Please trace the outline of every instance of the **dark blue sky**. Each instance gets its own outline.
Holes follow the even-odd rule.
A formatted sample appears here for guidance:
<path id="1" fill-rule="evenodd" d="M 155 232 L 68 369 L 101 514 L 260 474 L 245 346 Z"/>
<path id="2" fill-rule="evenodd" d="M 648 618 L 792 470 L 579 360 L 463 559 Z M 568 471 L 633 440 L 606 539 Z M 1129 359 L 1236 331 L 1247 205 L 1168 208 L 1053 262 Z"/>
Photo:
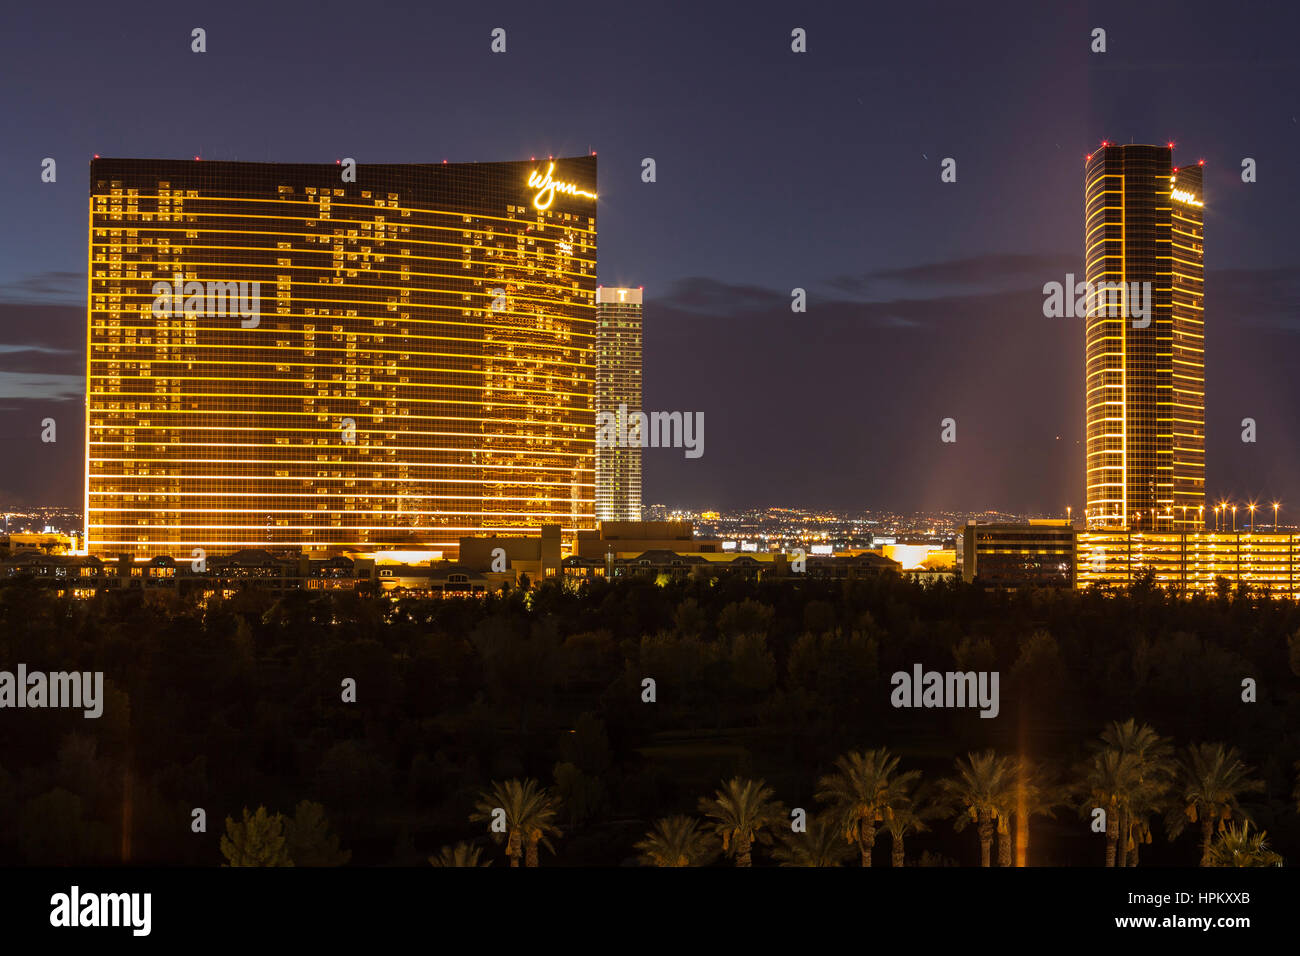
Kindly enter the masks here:
<path id="1" fill-rule="evenodd" d="M 99 155 L 313 162 L 352 156 L 362 163 L 495 160 L 599 152 L 600 281 L 646 286 L 646 407 L 705 412 L 705 456 L 646 450 L 646 500 L 707 508 L 756 504 L 1045 511 L 1082 506 L 1082 329 L 1076 320 L 1043 318 L 1041 285 L 1082 269 L 1082 158 L 1099 140 L 1178 143 L 1178 161 L 1206 160 L 1208 472 L 1210 494 L 1300 501 L 1297 425 L 1300 278 L 1295 241 L 1300 61 L 1294 49 L 1300 15 L 1285 4 L 908 3 L 594 4 L 264 3 L 26 4 L 9 12 L 0 47 L 6 134 L 0 144 L 0 452 L 0 500 L 77 504 L 82 486 L 86 161 Z M 1243 185 L 1238 172 L 1243 156 L 1258 160 L 1258 183 Z M 40 444 L 40 418 L 60 421 L 57 444 Z M 1258 444 L 1239 442 L 1241 418 L 1259 421 Z M 940 444 L 939 420 L 957 419 L 958 443 Z M 808 289 L 808 312 L 790 313 L 790 289 Z M 790 30 L 807 29 L 808 54 L 790 53 Z M 208 53 L 190 53 L 192 27 L 207 29 Z M 493 27 L 507 29 L 507 54 L 488 51 Z M 1092 28 L 1107 29 L 1107 53 L 1089 53 Z M 40 183 L 40 161 L 58 160 L 58 183 Z M 942 158 L 957 159 L 957 183 L 940 182 Z M 641 183 L 640 161 L 655 158 L 659 181 Z"/>

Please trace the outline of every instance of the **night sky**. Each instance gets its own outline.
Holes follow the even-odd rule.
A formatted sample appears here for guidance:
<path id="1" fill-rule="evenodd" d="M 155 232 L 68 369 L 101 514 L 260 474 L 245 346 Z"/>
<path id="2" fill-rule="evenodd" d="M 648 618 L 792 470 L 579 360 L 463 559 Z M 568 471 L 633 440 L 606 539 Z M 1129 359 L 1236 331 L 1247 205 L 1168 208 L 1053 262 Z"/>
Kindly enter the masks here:
<path id="1" fill-rule="evenodd" d="M 83 473 L 87 161 L 102 156 L 325 162 L 349 155 L 362 163 L 494 161 L 598 151 L 600 282 L 645 287 L 645 408 L 705 412 L 705 456 L 688 461 L 679 450 L 647 449 L 644 502 L 693 507 L 788 506 L 1060 512 L 1083 505 L 1083 330 L 1080 320 L 1044 318 L 1042 284 L 1082 272 L 1083 161 L 1098 141 L 1177 143 L 1176 162 L 1206 161 L 1207 496 L 1281 500 L 1299 518 L 1300 262 L 1296 246 L 1300 12 L 1286 4 L 1038 3 L 696 4 L 179 3 L 10 5 L 0 46 L 5 135 L 0 140 L 0 454 L 0 503 L 80 505 Z M 939 442 L 942 418 L 957 419 L 957 444 Z M 1107 53 L 1089 53 L 1093 27 L 1107 29 Z M 58 183 L 40 182 L 42 158 L 58 160 Z M 190 53 L 190 30 L 206 29 L 208 53 Z M 1242 444 L 1240 420 L 1258 421 L 1258 444 Z M 507 53 L 489 52 L 492 28 L 507 29 Z M 807 29 L 808 53 L 790 52 L 792 28 Z M 807 313 L 790 312 L 792 288 L 808 290 Z M 1241 158 L 1257 160 L 1258 182 L 1241 183 Z M 58 442 L 39 441 L 43 417 L 58 421 Z M 641 158 L 656 159 L 657 183 L 641 182 Z M 957 160 L 957 183 L 940 182 L 943 158 Z"/>

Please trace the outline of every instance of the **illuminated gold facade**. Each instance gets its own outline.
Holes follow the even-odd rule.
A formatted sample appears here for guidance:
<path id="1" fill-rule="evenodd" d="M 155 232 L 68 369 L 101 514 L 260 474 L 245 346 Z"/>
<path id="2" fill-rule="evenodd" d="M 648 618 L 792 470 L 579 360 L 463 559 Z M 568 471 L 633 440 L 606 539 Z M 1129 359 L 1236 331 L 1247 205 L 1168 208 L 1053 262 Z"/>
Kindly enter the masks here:
<path id="1" fill-rule="evenodd" d="M 312 165 L 101 159 L 92 162 L 89 231 L 86 533 L 91 553 L 190 556 L 197 547 L 214 554 L 250 547 L 322 550 L 423 547 L 455 557 L 459 537 L 486 531 L 510 535 L 558 523 L 567 537 L 594 525 L 596 210 L 596 158 L 580 157 L 538 162 L 376 166 Z"/>
<path id="2" fill-rule="evenodd" d="M 1157 531 L 1193 531 L 1203 526 L 1204 476 L 1203 192 L 1201 166 L 1173 168 L 1171 147 L 1103 145 L 1087 162 L 1085 182 L 1085 274 L 1091 289 L 1125 289 L 1123 307 L 1116 309 L 1101 295 L 1088 302 L 1085 321 L 1086 519 L 1089 529 L 1133 529 Z"/>
<path id="3" fill-rule="evenodd" d="M 1232 590 L 1242 586 L 1257 591 L 1265 589 L 1277 596 L 1300 597 L 1300 535 L 1271 533 L 1180 533 L 1096 531 L 1078 533 L 1076 549 L 1076 583 L 1080 588 L 1095 585 L 1126 587 L 1146 573 L 1153 574 L 1155 585 L 1185 592 L 1213 592 L 1224 580 Z"/>

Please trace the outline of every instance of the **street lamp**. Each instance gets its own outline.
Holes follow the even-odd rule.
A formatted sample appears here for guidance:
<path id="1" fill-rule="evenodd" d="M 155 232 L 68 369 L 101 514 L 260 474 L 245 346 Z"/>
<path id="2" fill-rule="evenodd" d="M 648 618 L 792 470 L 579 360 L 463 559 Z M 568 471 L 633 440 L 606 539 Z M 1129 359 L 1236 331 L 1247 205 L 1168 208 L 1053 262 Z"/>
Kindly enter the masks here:
<path id="1" fill-rule="evenodd" d="M 1272 505 L 1274 512 L 1274 532 L 1277 533 L 1278 529 L 1278 516 L 1279 502 L 1275 501 Z"/>
<path id="2" fill-rule="evenodd" d="M 1249 507 L 1251 523 L 1250 528 L 1252 535 L 1254 532 L 1254 517 L 1257 505 L 1253 502 L 1251 502 L 1248 507 Z"/>
<path id="3" fill-rule="evenodd" d="M 1233 533 L 1236 533 L 1236 525 L 1235 521 L 1236 517 L 1237 507 L 1234 503 L 1231 508 L 1232 514 L 1232 529 Z"/>
<path id="4" fill-rule="evenodd" d="M 1204 504 L 1198 506 L 1198 531 L 1204 531 L 1204 519 L 1203 521 Z"/>
<path id="5" fill-rule="evenodd" d="M 1221 505 L 1216 505 L 1214 508 L 1216 524 L 1216 533 L 1220 532 L 1221 521 L 1220 523 L 1221 513 Z"/>

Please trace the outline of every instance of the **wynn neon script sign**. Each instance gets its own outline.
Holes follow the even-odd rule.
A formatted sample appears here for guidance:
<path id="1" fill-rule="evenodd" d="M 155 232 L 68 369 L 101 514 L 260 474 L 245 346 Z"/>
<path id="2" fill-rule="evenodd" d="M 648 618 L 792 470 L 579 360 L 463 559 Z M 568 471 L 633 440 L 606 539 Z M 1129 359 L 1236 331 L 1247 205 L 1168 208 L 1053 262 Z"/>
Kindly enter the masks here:
<path id="1" fill-rule="evenodd" d="M 552 161 L 544 175 L 535 170 L 530 175 L 528 179 L 528 185 L 538 190 L 532 202 L 537 210 L 544 210 L 550 207 L 557 192 L 569 195 L 585 197 L 593 200 L 597 198 L 595 194 L 578 188 L 575 184 L 555 180 L 551 177 L 555 166 Z"/>

